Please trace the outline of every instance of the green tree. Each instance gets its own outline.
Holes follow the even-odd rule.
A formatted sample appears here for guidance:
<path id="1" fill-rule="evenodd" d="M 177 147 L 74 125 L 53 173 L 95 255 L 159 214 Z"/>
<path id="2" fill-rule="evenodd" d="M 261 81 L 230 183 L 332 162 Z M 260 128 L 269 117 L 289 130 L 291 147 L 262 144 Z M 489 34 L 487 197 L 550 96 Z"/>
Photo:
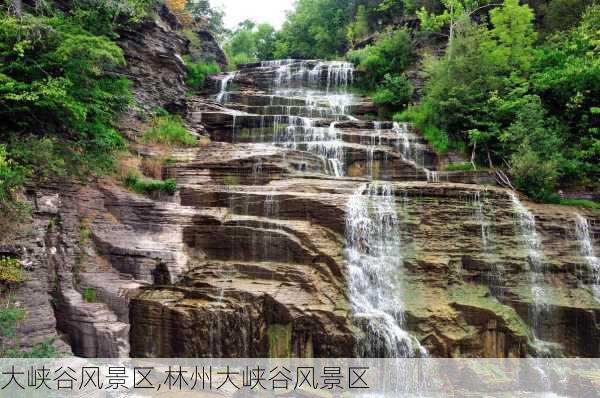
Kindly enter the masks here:
<path id="1" fill-rule="evenodd" d="M 354 22 L 349 25 L 347 29 L 347 37 L 350 44 L 354 45 L 358 40 L 363 39 L 369 34 L 369 25 L 367 11 L 365 5 L 359 5 L 356 16 Z"/>
<path id="2" fill-rule="evenodd" d="M 568 158 L 573 160 L 567 174 L 577 179 L 587 175 L 591 181 L 598 181 L 600 174 L 600 49 L 597 33 L 600 29 L 600 4 L 594 4 L 587 9 L 579 25 L 564 33 L 558 33 L 550 37 L 547 43 L 540 47 L 536 53 L 531 80 L 532 88 L 544 101 L 551 114 L 558 115 L 565 125 L 569 126 L 567 141 L 569 145 L 565 149 L 568 153 Z"/>
<path id="3" fill-rule="evenodd" d="M 345 0 L 298 0 L 294 10 L 289 13 L 281 31 L 275 54 L 276 58 L 322 58 L 329 59 L 338 57 L 344 54 L 348 47 L 346 35 L 348 26 L 353 20 L 353 10 L 354 4 Z"/>
<path id="4" fill-rule="evenodd" d="M 118 29 L 134 26 L 146 16 L 157 0 L 127 0 L 123 1 L 73 0 L 70 4 L 69 12 L 62 12 L 56 1 L 36 2 L 36 8 L 25 4 L 18 19 L 5 9 L 0 10 L 0 111 L 3 121 L 0 125 L 0 192 L 3 216 L 6 209 L 23 207 L 6 202 L 15 199 L 14 191 L 30 177 L 34 176 L 39 179 L 71 173 L 84 177 L 88 172 L 102 172 L 111 170 L 116 153 L 125 147 L 125 141 L 115 128 L 118 117 L 129 106 L 131 99 L 128 81 L 119 72 L 126 65 L 122 51 L 115 41 Z"/>
<path id="5" fill-rule="evenodd" d="M 543 20 L 543 29 L 547 32 L 570 30 L 579 23 L 586 9 L 594 3 L 594 0 L 552 0 L 548 5 Z"/>
<path id="6" fill-rule="evenodd" d="M 383 79 L 386 74 L 396 75 L 403 73 L 413 60 L 413 45 L 408 31 L 402 29 L 385 32 L 375 43 L 362 49 L 349 52 L 346 57 L 350 61 L 356 64 L 362 73 L 363 79 L 361 82 L 366 88 L 375 88 Z"/>
<path id="7" fill-rule="evenodd" d="M 277 37 L 275 28 L 271 25 L 267 23 L 262 24 L 258 25 L 254 34 L 255 39 L 256 43 L 256 57 L 260 60 L 268 60 L 274 58 L 274 52 L 276 44 Z"/>
<path id="8" fill-rule="evenodd" d="M 600 7 L 593 6 L 585 13 L 580 24 L 565 34 L 551 36 L 548 42 L 535 49 L 536 34 L 533 28 L 533 14 L 527 5 L 519 5 L 518 0 L 505 0 L 503 6 L 490 11 L 490 27 L 464 19 L 456 24 L 454 40 L 449 44 L 446 56 L 428 61 L 427 70 L 430 76 L 422 103 L 396 116 L 396 120 L 411 120 L 418 124 L 426 136 L 438 149 L 469 147 L 477 160 L 494 166 L 507 165 L 513 175 L 516 185 L 537 200 L 551 200 L 557 183 L 593 184 L 600 174 L 598 165 L 600 143 L 598 125 L 600 89 L 600 70 L 597 35 L 600 27 Z"/>
<path id="9" fill-rule="evenodd" d="M 490 36 L 493 42 L 491 51 L 496 63 L 500 65 L 504 64 L 507 68 L 521 71 L 525 71 L 529 69 L 533 56 L 533 45 L 537 36 L 533 28 L 534 13 L 527 5 L 521 6 L 518 0 L 505 0 L 502 7 L 490 11 L 491 22 L 493 27 L 490 31 Z"/>
<path id="10" fill-rule="evenodd" d="M 277 38 L 275 29 L 272 25 L 265 23 L 256 26 L 255 21 L 247 20 L 240 23 L 237 29 L 231 33 L 224 47 L 226 53 L 231 64 L 236 65 L 246 63 L 255 62 L 259 60 L 265 60 L 273 58 Z"/>
<path id="11" fill-rule="evenodd" d="M 405 75 L 397 75 L 397 76 L 386 74 L 383 81 L 379 86 L 373 97 L 374 103 L 395 111 L 403 109 L 409 102 L 414 89 Z"/>

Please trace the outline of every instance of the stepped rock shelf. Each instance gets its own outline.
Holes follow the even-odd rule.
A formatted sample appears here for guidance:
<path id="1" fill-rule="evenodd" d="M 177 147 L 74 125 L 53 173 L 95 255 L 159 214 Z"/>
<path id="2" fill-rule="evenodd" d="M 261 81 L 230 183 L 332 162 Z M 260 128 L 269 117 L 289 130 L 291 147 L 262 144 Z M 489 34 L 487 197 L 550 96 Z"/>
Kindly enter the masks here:
<path id="1" fill-rule="evenodd" d="M 505 188 L 497 187 L 492 173 L 437 172 L 442 161 L 409 124 L 367 121 L 375 111 L 369 101 L 351 93 L 355 69 L 348 63 L 311 60 L 282 60 L 246 65 L 236 72 L 209 77 L 202 96 L 188 99 L 187 127 L 210 136 L 211 143 L 204 147 L 176 151 L 162 174 L 176 179 L 181 191 L 169 202 L 142 198 L 110 184 L 66 190 L 59 195 L 40 191 L 38 203 L 55 202 L 55 212 L 63 215 L 62 231 L 51 232 L 39 247 L 47 251 L 57 272 L 60 298 L 56 309 L 58 329 L 67 335 L 74 354 L 83 356 L 182 357 L 288 357 L 422 356 L 449 357 L 600 356 L 600 269 L 598 248 L 600 215 L 581 209 L 529 203 Z M 62 237 L 83 226 L 90 231 L 83 255 L 76 250 L 77 242 Z M 83 285 L 98 291 L 97 303 L 85 303 L 80 292 Z"/>

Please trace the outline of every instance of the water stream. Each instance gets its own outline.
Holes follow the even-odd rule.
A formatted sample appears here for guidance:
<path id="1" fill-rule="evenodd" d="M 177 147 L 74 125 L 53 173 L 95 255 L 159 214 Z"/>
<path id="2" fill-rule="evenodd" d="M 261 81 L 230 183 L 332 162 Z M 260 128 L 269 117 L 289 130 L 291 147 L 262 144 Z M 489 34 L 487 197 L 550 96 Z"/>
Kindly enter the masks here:
<path id="1" fill-rule="evenodd" d="M 586 218 L 579 214 L 576 214 L 576 232 L 578 241 L 580 245 L 581 255 L 585 259 L 590 278 L 592 291 L 596 300 L 600 301 L 600 258 L 597 257 L 597 252 L 594 245 L 590 228 L 589 222 Z"/>
<path id="2" fill-rule="evenodd" d="M 226 102 L 227 99 L 228 89 L 230 82 L 234 80 L 236 76 L 237 72 L 230 72 L 221 80 L 220 85 L 220 91 L 217 96 L 216 99 L 217 102 L 222 103 Z"/>
<path id="3" fill-rule="evenodd" d="M 540 339 L 540 335 L 543 329 L 543 321 L 548 315 L 549 310 L 548 293 L 544 286 L 545 282 L 545 274 L 547 270 L 543 260 L 541 239 L 536 229 L 536 222 L 535 217 L 523 204 L 515 193 L 511 191 L 510 196 L 519 227 L 521 240 L 527 250 L 532 303 L 529 309 L 529 313 L 531 328 L 533 336 L 533 348 L 537 357 L 546 357 L 550 356 L 552 348 L 550 344 Z"/>
<path id="4" fill-rule="evenodd" d="M 359 356 L 364 357 L 405 357 L 426 356 L 427 352 L 414 337 L 406 331 L 402 298 L 402 290 L 403 258 L 400 225 L 400 219 L 397 213 L 394 191 L 391 184 L 377 182 L 363 185 L 353 194 L 348 203 L 346 220 L 348 281 L 349 296 L 354 310 L 355 321 L 364 332 L 359 345 Z"/>

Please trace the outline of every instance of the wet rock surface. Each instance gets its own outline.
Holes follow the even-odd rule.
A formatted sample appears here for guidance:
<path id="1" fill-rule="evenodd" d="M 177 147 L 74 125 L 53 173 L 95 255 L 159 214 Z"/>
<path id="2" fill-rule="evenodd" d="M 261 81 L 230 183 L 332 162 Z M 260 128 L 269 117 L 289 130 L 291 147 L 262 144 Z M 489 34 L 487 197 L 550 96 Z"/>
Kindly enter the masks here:
<path id="1" fill-rule="evenodd" d="M 45 223 L 39 228 L 40 242 L 33 264 L 40 272 L 27 288 L 48 292 L 44 303 L 25 302 L 36 310 L 27 315 L 41 335 L 52 335 L 54 322 L 50 314 L 53 308 L 57 327 L 77 356 L 185 357 L 328 357 L 420 355 L 447 357 L 508 357 L 541 356 L 550 351 L 564 356 L 600 356 L 598 273 L 593 266 L 600 235 L 600 215 L 583 209 L 535 204 L 512 197 L 511 192 L 496 185 L 493 173 L 447 173 L 436 170 L 442 161 L 410 125 L 359 120 L 372 107 L 367 100 L 349 93 L 353 71 L 349 64 L 286 60 L 245 66 L 237 73 L 216 75 L 207 81 L 207 97 L 186 99 L 188 127 L 210 136 L 211 143 L 197 148 L 173 151 L 170 163 L 163 168 L 163 177 L 176 179 L 180 188 L 176 196 L 154 200 L 138 196 L 106 181 L 38 192 L 36 220 L 55 219 L 51 231 Z M 20 331 L 32 343 L 38 337 L 29 329 Z M 94 289 L 95 300 L 85 300 L 86 289 Z M 358 284 L 352 270 L 366 274 Z M 372 270 L 385 270 L 384 279 Z"/>

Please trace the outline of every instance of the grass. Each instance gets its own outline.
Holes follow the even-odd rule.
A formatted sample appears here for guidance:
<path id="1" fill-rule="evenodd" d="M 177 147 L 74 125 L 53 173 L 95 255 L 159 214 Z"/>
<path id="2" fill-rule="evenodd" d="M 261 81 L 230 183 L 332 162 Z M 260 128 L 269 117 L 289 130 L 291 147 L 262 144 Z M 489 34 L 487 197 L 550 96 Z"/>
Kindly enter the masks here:
<path id="1" fill-rule="evenodd" d="M 79 239 L 80 246 L 85 246 L 90 243 L 92 236 L 91 227 L 90 229 L 91 221 L 89 218 L 85 218 L 80 220 L 79 233 L 80 231 L 80 241 Z"/>
<path id="2" fill-rule="evenodd" d="M 95 289 L 93 288 L 84 288 L 82 296 L 83 296 L 85 302 L 89 303 L 93 303 L 97 302 L 97 294 Z"/>
<path id="3" fill-rule="evenodd" d="M 161 193 L 171 195 L 175 194 L 177 190 L 177 184 L 174 179 L 158 180 L 149 179 L 145 178 L 137 171 L 131 171 L 124 180 L 126 186 L 135 192 L 144 195 L 151 195 L 157 193 Z"/>
<path id="4" fill-rule="evenodd" d="M 142 142 L 146 144 L 150 143 L 171 146 L 186 146 L 191 147 L 197 145 L 197 138 L 189 132 L 183 125 L 180 118 L 172 115 L 163 115 L 154 117 L 153 127 L 146 132 L 142 137 Z"/>
<path id="5" fill-rule="evenodd" d="M 9 338 L 14 338 L 16 331 L 17 324 L 25 318 L 26 313 L 24 309 L 18 308 L 14 306 L 12 298 L 9 297 L 7 301 L 3 303 L 0 309 L 0 331 L 4 337 Z"/>
<path id="6" fill-rule="evenodd" d="M 0 283 L 21 283 L 25 281 L 25 277 L 24 272 L 22 265 L 19 260 L 15 258 L 5 257 L 0 257 Z"/>
<path id="7" fill-rule="evenodd" d="M 49 339 L 42 343 L 35 346 L 29 351 L 25 350 L 20 346 L 16 331 L 19 324 L 25 319 L 26 313 L 24 309 L 15 307 L 13 295 L 9 295 L 7 299 L 0 303 L 0 334 L 3 338 L 0 342 L 0 358 L 53 358 L 61 356 L 53 344 L 54 339 Z"/>
<path id="8" fill-rule="evenodd" d="M 592 200 L 582 199 L 559 199 L 558 203 L 562 205 L 569 206 L 574 206 L 592 209 L 595 210 L 600 210 L 600 203 L 597 202 Z"/>
<path id="9" fill-rule="evenodd" d="M 453 163 L 449 164 L 445 167 L 445 171 L 462 171 L 467 172 L 476 171 L 471 163 L 466 162 L 464 163 Z"/>
<path id="10" fill-rule="evenodd" d="M 185 63 L 187 67 L 187 76 L 186 83 L 190 88 L 195 89 L 199 89 L 203 86 L 205 79 L 208 75 L 219 73 L 221 70 L 218 64 L 214 61 L 210 62 L 193 62 L 190 57 L 185 57 Z"/>

